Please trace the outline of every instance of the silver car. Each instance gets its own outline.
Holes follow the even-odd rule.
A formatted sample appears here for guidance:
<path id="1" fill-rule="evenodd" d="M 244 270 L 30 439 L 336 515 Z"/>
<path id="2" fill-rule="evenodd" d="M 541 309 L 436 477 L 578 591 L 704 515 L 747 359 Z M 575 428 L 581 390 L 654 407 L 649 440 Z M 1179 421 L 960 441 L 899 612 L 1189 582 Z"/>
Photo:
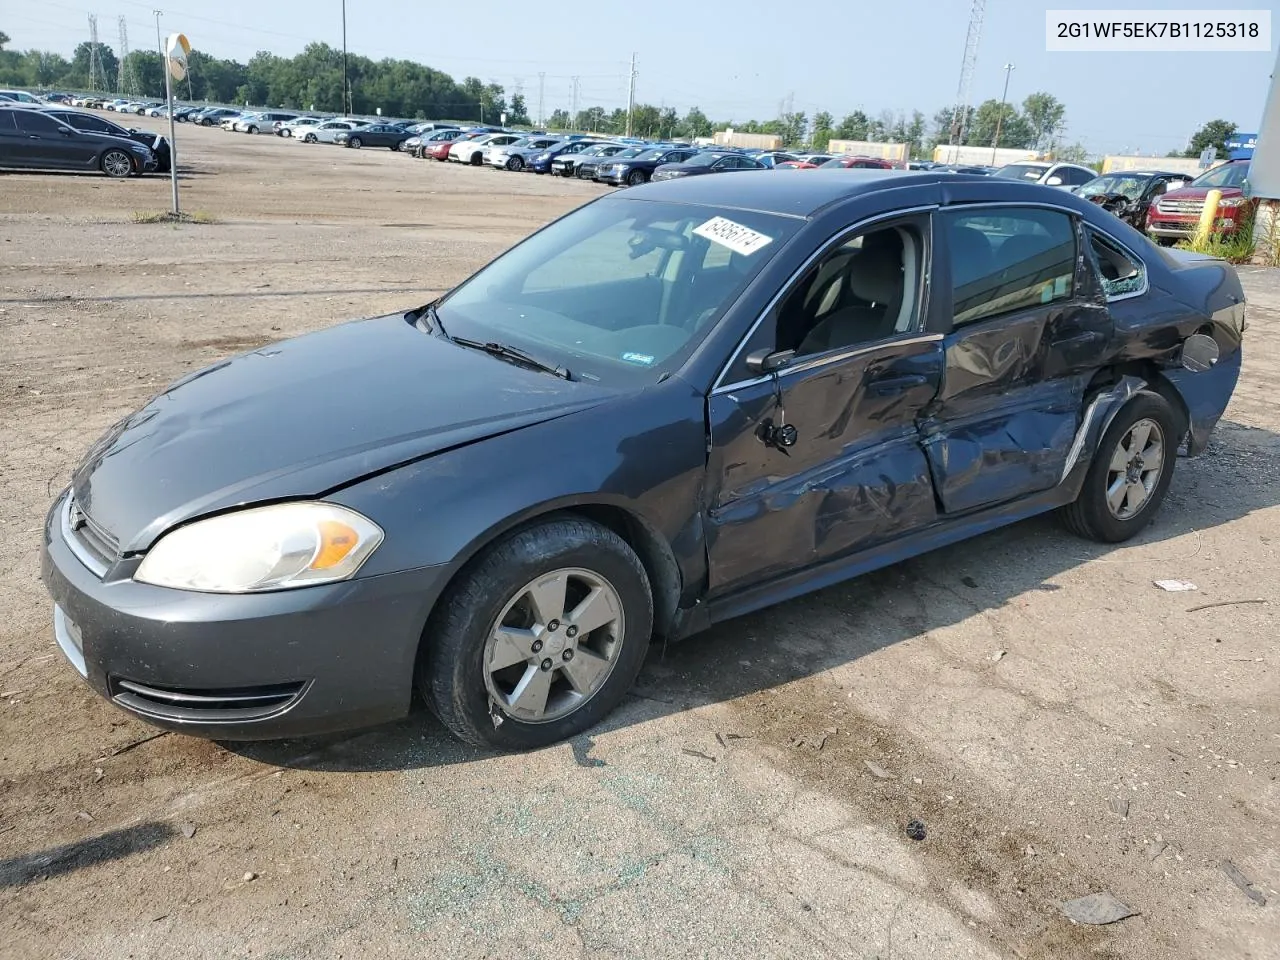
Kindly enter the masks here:
<path id="1" fill-rule="evenodd" d="M 236 119 L 231 127 L 235 131 L 255 135 L 261 133 L 275 133 L 274 125 L 278 122 L 286 122 L 294 120 L 299 116 L 295 113 L 283 112 L 263 112 L 252 114 L 248 114 Z"/>
<path id="2" fill-rule="evenodd" d="M 307 128 L 301 135 L 302 142 L 311 143 L 319 142 L 333 144 L 337 135 L 342 132 L 349 132 L 368 125 L 368 121 L 350 120 L 329 120 Z"/>
<path id="3" fill-rule="evenodd" d="M 552 136 L 540 136 L 520 139 L 505 146 L 497 146 L 490 148 L 484 161 L 495 168 L 516 171 L 522 171 L 531 157 L 561 143 L 563 138 Z"/>

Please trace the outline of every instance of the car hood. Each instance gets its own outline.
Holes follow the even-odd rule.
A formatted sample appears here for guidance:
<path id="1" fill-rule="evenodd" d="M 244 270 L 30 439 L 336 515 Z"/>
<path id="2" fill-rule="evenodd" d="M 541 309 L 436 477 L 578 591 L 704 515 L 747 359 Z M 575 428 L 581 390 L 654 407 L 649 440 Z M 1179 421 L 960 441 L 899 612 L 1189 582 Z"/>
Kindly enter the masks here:
<path id="1" fill-rule="evenodd" d="M 614 393 L 584 381 L 567 381 L 508 363 L 424 332 L 400 314 L 346 324 L 235 356 L 177 381 L 109 430 L 91 449 L 71 480 L 78 506 L 128 554 L 146 549 L 163 532 L 181 521 L 244 504 L 314 496 L 402 464 L 594 406 Z"/>
<path id="2" fill-rule="evenodd" d="M 1238 187 L 1225 187 L 1217 188 L 1189 186 L 1165 192 L 1159 200 L 1171 199 L 1182 200 L 1204 200 L 1211 189 L 1220 189 L 1223 197 L 1241 196 L 1244 192 Z"/>

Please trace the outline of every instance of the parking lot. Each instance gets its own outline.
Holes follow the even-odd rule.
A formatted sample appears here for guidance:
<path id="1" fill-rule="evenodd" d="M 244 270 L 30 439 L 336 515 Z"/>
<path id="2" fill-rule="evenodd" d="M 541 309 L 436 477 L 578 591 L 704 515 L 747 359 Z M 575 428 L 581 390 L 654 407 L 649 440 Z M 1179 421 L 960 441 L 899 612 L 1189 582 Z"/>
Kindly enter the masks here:
<path id="1" fill-rule="evenodd" d="M 755 614 L 651 655 L 635 694 L 592 735 L 531 755 L 489 756 L 457 744 L 424 712 L 393 726 L 327 740 L 222 745 L 159 732 L 119 712 L 87 688 L 54 647 L 38 558 L 43 515 L 89 444 L 110 424 L 184 372 L 280 338 L 425 302 L 549 219 L 601 193 L 600 185 L 182 126 L 177 130 L 183 206 L 201 223 L 134 222 L 168 209 L 169 179 L 0 174 L 0 612 L 0 909 L 4 957 L 465 957 L 1216 958 L 1280 958 L 1280 677 L 1276 644 L 1280 599 L 1280 275 L 1246 267 L 1250 307 L 1244 375 L 1207 455 L 1179 463 L 1167 504 L 1152 528 L 1116 550 L 1074 538 L 1043 517 Z M 1060 903 L 1107 890 L 1135 913 L 1105 927 L 1072 924 Z M 1167 578 L 1194 582 L 1196 592 L 1164 592 L 1153 583 Z"/>

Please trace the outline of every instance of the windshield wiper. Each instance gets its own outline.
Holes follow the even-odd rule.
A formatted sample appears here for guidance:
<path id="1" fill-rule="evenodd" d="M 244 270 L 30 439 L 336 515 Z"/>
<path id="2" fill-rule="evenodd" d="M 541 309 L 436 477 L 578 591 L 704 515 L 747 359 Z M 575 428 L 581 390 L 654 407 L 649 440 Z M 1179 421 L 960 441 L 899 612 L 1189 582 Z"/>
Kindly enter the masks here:
<path id="1" fill-rule="evenodd" d="M 451 341 L 461 346 L 481 350 L 493 356 L 548 373 L 566 380 L 573 380 L 571 372 L 563 366 L 548 363 L 534 357 L 515 347 L 492 341 L 485 342 L 446 335 Z M 436 325 L 439 326 L 439 322 L 436 318 Z"/>

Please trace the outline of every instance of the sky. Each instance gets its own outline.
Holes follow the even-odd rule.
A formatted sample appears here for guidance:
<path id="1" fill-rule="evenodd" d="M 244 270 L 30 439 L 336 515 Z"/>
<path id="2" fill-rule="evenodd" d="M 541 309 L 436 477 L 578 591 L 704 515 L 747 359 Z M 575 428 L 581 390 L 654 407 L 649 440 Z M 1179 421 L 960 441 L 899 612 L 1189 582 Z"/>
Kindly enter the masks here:
<path id="1" fill-rule="evenodd" d="M 504 85 L 509 96 L 521 86 L 531 113 L 537 115 L 540 81 L 546 114 L 570 105 L 576 75 L 579 108 L 625 106 L 631 54 L 637 57 L 636 101 L 678 108 L 699 107 L 714 120 L 764 120 L 778 116 L 785 103 L 811 117 L 822 109 L 838 118 L 857 108 L 875 117 L 883 110 L 933 113 L 955 103 L 972 0 L 856 0 L 803 6 L 771 0 L 632 5 L 623 3 L 581 9 L 511 0 L 423 4 L 414 0 L 346 0 L 347 46 L 352 53 L 417 60 L 461 79 L 469 74 Z M 1158 155 L 1184 146 L 1195 129 L 1212 118 L 1231 120 L 1245 133 L 1257 130 L 1276 57 L 1280 15 L 1273 25 L 1273 50 L 1266 53 L 1048 53 L 1045 49 L 1045 9 L 1143 9 L 1266 8 L 1272 0 L 1049 1 L 987 0 L 970 103 L 1001 97 L 1006 63 L 1013 63 L 1008 99 L 1018 103 L 1031 91 L 1049 91 L 1066 105 L 1065 142 L 1081 142 L 1093 153 L 1136 152 Z M 154 49 L 156 8 L 165 32 L 183 31 L 195 47 L 214 55 L 245 61 L 260 49 L 291 56 L 311 41 L 342 44 L 342 0 L 85 0 L 38 0 L 0 10 L 0 28 L 11 36 L 10 49 L 40 48 L 69 55 L 88 35 L 87 14 L 97 14 L 100 40 L 116 48 L 119 16 L 126 19 L 131 47 Z"/>

